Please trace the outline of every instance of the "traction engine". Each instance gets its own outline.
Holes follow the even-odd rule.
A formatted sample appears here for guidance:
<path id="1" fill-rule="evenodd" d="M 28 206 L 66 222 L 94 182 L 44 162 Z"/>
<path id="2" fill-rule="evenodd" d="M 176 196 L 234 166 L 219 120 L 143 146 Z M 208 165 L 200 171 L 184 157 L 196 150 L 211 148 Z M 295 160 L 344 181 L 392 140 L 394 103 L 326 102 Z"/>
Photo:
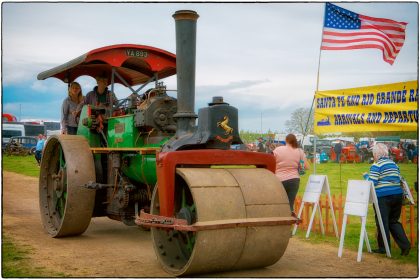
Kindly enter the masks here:
<path id="1" fill-rule="evenodd" d="M 194 110 L 195 88 L 195 50 L 197 13 L 193 11 L 177 11 L 173 16 L 176 23 L 176 56 L 163 50 L 141 45 L 115 45 L 94 50 L 67 63 L 39 74 L 38 79 L 53 77 L 69 82 L 83 75 L 96 76 L 105 73 L 111 82 L 111 92 L 115 83 L 125 84 L 133 93 L 128 97 L 108 106 L 85 105 L 81 112 L 77 135 L 54 135 L 47 141 L 43 154 L 39 181 L 40 207 L 43 225 L 52 238 L 83 234 L 89 225 L 91 218 L 105 216 L 128 225 L 150 228 L 155 252 L 163 268 L 169 273 L 175 276 L 208 272 L 255 268 L 271 265 L 278 261 L 285 252 L 290 236 L 290 225 L 298 221 L 291 214 L 285 189 L 275 175 L 275 159 L 269 154 L 230 150 L 231 144 L 242 144 L 238 131 L 238 110 L 219 97 L 214 97 L 207 107 L 199 109 L 197 116 Z M 172 98 L 160 79 L 177 74 L 177 98 Z M 138 94 L 147 84 L 154 81 L 156 86 L 142 94 Z M 133 89 L 134 85 L 142 85 L 138 90 Z"/>

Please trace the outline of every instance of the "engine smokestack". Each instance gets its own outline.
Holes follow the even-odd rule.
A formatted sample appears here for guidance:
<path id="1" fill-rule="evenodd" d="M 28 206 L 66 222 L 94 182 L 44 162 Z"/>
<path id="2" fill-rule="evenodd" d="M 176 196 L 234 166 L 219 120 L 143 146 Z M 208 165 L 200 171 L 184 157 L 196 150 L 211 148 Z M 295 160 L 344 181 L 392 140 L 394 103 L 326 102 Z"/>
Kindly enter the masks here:
<path id="1" fill-rule="evenodd" d="M 199 16 L 195 11 L 187 10 L 181 10 L 176 12 L 172 15 L 176 23 L 176 56 L 177 78 L 177 112 L 174 116 L 177 120 L 177 129 L 176 136 L 179 137 L 193 132 L 195 128 L 195 120 L 197 116 L 194 111 L 195 103 L 195 76 L 196 54 L 196 23 Z"/>

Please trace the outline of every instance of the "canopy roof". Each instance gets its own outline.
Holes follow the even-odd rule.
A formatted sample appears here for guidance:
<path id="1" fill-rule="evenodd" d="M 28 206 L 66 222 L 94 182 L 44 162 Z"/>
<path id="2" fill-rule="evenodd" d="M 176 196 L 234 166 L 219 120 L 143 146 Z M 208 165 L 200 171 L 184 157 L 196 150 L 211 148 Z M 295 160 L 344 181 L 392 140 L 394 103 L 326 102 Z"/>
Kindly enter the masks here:
<path id="1" fill-rule="evenodd" d="M 176 56 L 173 54 L 164 50 L 144 45 L 124 44 L 118 44 L 95 49 L 68 62 L 41 73 L 37 76 L 38 80 L 43 80 L 52 77 L 57 78 L 67 83 L 73 81 L 79 77 L 85 75 L 93 77 L 102 76 L 108 77 L 108 82 L 111 83 L 112 69 L 114 67 L 116 72 L 131 86 L 145 83 L 157 74 L 157 79 L 161 79 L 176 74 Z M 116 83 L 126 84 L 116 74 L 113 81 Z"/>

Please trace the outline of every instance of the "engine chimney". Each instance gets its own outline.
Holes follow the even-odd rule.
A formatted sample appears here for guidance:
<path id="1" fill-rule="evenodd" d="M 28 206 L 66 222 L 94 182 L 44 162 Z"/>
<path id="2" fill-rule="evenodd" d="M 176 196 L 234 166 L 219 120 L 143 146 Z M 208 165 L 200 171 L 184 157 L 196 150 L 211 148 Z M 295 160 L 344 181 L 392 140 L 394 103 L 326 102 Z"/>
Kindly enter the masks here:
<path id="1" fill-rule="evenodd" d="M 176 24 L 176 56 L 177 78 L 177 112 L 174 116 L 177 121 L 177 128 L 176 135 L 169 140 L 162 148 L 162 152 L 197 149 L 230 149 L 231 144 L 241 144 L 242 142 L 239 136 L 238 127 L 238 114 L 237 109 L 224 102 L 222 97 L 215 98 L 209 107 L 201 108 L 198 113 L 198 126 L 194 125 L 197 117 L 194 110 L 195 104 L 195 77 L 196 43 L 196 23 L 199 16 L 195 11 L 185 10 L 180 10 L 173 14 Z"/>
<path id="2" fill-rule="evenodd" d="M 177 79 L 177 108 L 178 106 L 177 112 L 174 116 L 177 120 L 177 129 L 176 136 L 181 137 L 194 132 L 195 128 L 195 120 L 197 116 L 194 111 L 195 97 L 195 75 L 196 53 L 196 23 L 199 16 L 195 11 L 187 10 L 181 10 L 176 12 L 172 15 L 176 23 L 176 57 Z"/>

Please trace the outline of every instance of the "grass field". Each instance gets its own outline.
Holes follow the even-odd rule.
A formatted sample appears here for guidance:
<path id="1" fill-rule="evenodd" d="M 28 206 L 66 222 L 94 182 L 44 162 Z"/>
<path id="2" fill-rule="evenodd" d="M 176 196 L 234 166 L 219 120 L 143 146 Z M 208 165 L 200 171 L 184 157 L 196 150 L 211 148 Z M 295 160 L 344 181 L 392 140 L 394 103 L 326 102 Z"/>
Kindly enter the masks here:
<path id="1" fill-rule="evenodd" d="M 343 194 L 345 197 L 347 190 L 347 184 L 348 180 L 363 180 L 362 175 L 365 172 L 369 172 L 370 166 L 372 165 L 365 163 L 349 163 L 345 164 L 331 163 L 324 163 L 322 164 L 316 164 L 316 174 L 327 175 L 331 191 L 331 194 Z M 407 182 L 411 188 L 414 188 L 414 182 L 417 181 L 417 173 L 418 165 L 409 163 L 410 164 L 398 164 L 402 175 L 407 181 Z M 301 177 L 301 182 L 299 191 L 298 195 L 303 195 L 305 188 L 306 184 L 310 174 L 313 174 L 313 164 L 311 169 L 307 171 L 305 175 Z"/>
<path id="2" fill-rule="evenodd" d="M 36 160 L 34 156 L 9 156 L 3 155 L 2 160 L 2 166 L 3 170 L 10 171 L 25 175 L 34 177 L 38 177 L 39 175 L 39 168 L 37 164 Z"/>
<path id="3" fill-rule="evenodd" d="M 345 199 L 347 191 L 347 184 L 348 180 L 363 180 L 362 174 L 369 171 L 371 165 L 366 163 L 349 163 L 345 164 L 331 163 L 316 164 L 316 174 L 327 175 L 332 195 L 338 195 L 342 194 Z M 361 224 L 358 218 L 349 216 L 350 223 L 346 227 L 344 250 L 352 249 L 357 252 L 360 234 Z M 417 181 L 418 165 L 410 163 L 406 164 L 401 163 L 399 165 L 402 176 L 407 180 L 410 188 L 414 188 L 414 182 Z M 376 228 L 373 208 L 370 204 L 368 215 L 366 229 L 372 249 L 377 248 L 376 241 Z M 416 248 L 412 248 L 411 253 L 406 257 L 401 257 L 399 248 L 391 248 L 391 254 L 394 259 L 404 262 L 417 263 L 418 258 L 417 245 L 416 243 Z M 339 240 L 334 237 L 326 236 L 316 233 L 311 232 L 310 242 L 325 242 L 330 243 L 338 248 L 339 244 Z M 309 176 L 314 171 L 313 164 L 311 168 L 301 179 L 300 187 L 298 195 L 303 196 Z M 306 231 L 298 231 L 298 236 L 305 240 Z M 415 221 L 418 221 L 418 212 L 416 203 L 415 208 Z M 414 191 L 412 193 L 416 202 L 418 201 L 417 197 L 418 193 Z M 415 227 L 417 230 L 418 224 Z M 338 225 L 339 229 L 342 226 Z M 393 242 L 392 237 L 390 242 Z"/>
<path id="4" fill-rule="evenodd" d="M 31 264 L 29 255 L 30 256 L 32 248 L 26 246 L 20 245 L 16 245 L 12 238 L 8 236 L 2 235 L 2 278 L 23 278 L 32 277 L 36 278 L 43 277 L 65 277 L 63 273 L 52 272 L 43 267 L 35 267 Z"/>
<path id="5" fill-rule="evenodd" d="M 332 194 L 346 196 L 347 188 L 347 180 L 354 179 L 358 180 L 362 179 L 362 173 L 369 171 L 370 165 L 365 163 L 350 163 L 346 164 L 328 163 L 316 164 L 316 174 L 327 175 Z M 33 156 L 3 156 L 2 166 L 4 170 L 10 171 L 30 176 L 39 177 L 39 168 Z M 357 218 L 351 217 L 348 225 L 346 231 L 344 250 L 352 250 L 357 251 L 360 233 L 360 223 Z M 414 182 L 417 181 L 418 165 L 409 163 L 411 164 L 399 164 L 401 174 L 405 177 L 411 188 L 413 188 Z M 369 208 L 369 214 L 366 227 L 372 248 L 376 248 L 376 242 L 375 233 L 376 229 L 372 205 Z M 408 257 L 401 257 L 400 252 L 398 248 L 393 248 L 391 253 L 393 258 L 397 261 L 413 263 L 418 263 L 417 247 L 417 243 L 415 248 L 412 249 Z M 312 232 L 307 242 L 322 243 L 328 243 L 332 244 L 338 248 L 339 241 L 335 237 L 325 236 Z M 298 195 L 302 196 L 304 192 L 306 184 L 310 174 L 313 174 L 313 166 L 302 178 Z M 305 239 L 305 232 L 299 230 L 296 235 L 300 238 Z M 417 192 L 412 192 L 417 203 Z M 417 222 L 417 204 L 415 210 L 416 220 Z M 5 245 L 3 241 L 3 250 L 5 250 Z M 338 225 L 339 229 L 342 226 Z M 418 226 L 416 223 L 416 230 Z"/>

